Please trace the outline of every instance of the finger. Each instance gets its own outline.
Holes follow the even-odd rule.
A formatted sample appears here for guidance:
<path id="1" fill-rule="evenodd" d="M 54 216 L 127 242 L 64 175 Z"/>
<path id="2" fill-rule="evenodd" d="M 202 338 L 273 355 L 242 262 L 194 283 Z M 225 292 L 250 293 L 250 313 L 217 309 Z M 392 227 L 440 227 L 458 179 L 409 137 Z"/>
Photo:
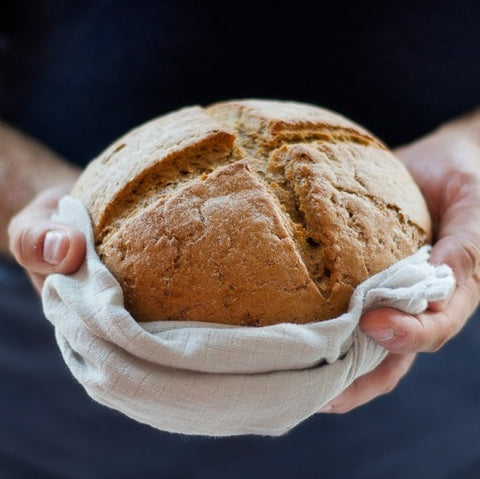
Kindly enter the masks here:
<path id="1" fill-rule="evenodd" d="M 471 204 L 471 199 L 465 200 L 461 200 L 445 212 L 440 225 L 437 240 L 432 250 L 430 260 L 432 264 L 447 264 L 452 268 L 458 284 L 462 284 L 470 278 L 480 263 L 480 195 L 475 192 L 474 199 L 474 204 Z"/>
<path id="2" fill-rule="evenodd" d="M 480 237 L 477 238 L 477 233 L 466 230 L 461 232 L 460 225 L 456 225 L 459 229 L 456 234 L 450 234 L 445 230 L 441 231 L 440 235 L 431 252 L 430 262 L 437 265 L 446 264 L 452 268 L 458 285 L 468 280 L 473 274 L 480 262 Z M 455 224 L 448 226 L 448 229 L 455 226 Z"/>
<path id="3" fill-rule="evenodd" d="M 20 264 L 26 268 L 29 273 L 37 274 L 32 280 L 36 286 L 44 281 L 38 276 L 45 275 L 55 272 L 70 274 L 77 270 L 82 263 L 85 255 L 85 240 L 83 235 L 75 229 L 67 225 L 51 221 L 52 214 L 57 208 L 59 199 L 66 193 L 65 187 L 56 187 L 42 193 L 23 210 L 13 218 L 9 225 L 10 248 L 14 256 Z"/>
<path id="4" fill-rule="evenodd" d="M 478 168 L 480 153 L 478 146 L 466 141 L 454 141 L 450 138 L 431 136 L 412 145 L 397 149 L 396 153 L 410 170 L 423 189 L 435 221 L 435 242 L 430 259 L 433 264 L 447 264 L 453 269 L 458 283 L 462 283 L 470 277 L 480 261 L 480 194 Z"/>
<path id="5" fill-rule="evenodd" d="M 457 287 L 451 299 L 444 309 L 440 311 L 427 310 L 423 313 L 413 316 L 394 309 L 383 309 L 373 310 L 365 314 L 360 321 L 360 326 L 364 332 L 370 336 L 390 352 L 400 353 L 415 352 L 433 352 L 438 350 L 462 328 L 475 309 L 479 299 L 479 283 L 477 274 L 467 282 Z"/>
<path id="6" fill-rule="evenodd" d="M 415 358 L 415 354 L 411 353 L 407 354 L 389 354 L 383 362 L 375 369 L 371 372 L 357 379 L 343 392 L 318 412 L 339 413 L 337 414 L 345 413 L 368 402 L 377 397 L 391 392 L 397 385 L 400 380 L 408 371 Z"/>
<path id="7" fill-rule="evenodd" d="M 436 264 L 446 263 L 453 269 L 458 283 L 462 283 L 472 276 L 474 271 L 480 263 L 480 191 L 478 183 L 478 174 L 476 169 L 472 173 L 471 169 L 463 169 L 459 167 L 456 171 L 452 172 L 443 189 L 442 207 L 440 212 L 441 216 L 436 242 L 431 252 L 431 263 Z"/>
<path id="8" fill-rule="evenodd" d="M 28 272 L 46 275 L 54 272 L 68 274 L 75 272 L 82 264 L 85 254 L 85 240 L 83 235 L 75 229 L 63 224 L 41 219 L 31 221 L 27 214 L 13 220 L 10 226 L 10 248 L 16 259 Z"/>

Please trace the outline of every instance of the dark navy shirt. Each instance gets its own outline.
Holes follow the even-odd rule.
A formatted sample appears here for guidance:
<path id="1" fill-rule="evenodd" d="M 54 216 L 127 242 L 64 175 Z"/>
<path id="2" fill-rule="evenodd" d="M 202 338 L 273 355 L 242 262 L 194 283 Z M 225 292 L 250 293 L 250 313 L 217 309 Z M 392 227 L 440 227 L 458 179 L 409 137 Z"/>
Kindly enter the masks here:
<path id="1" fill-rule="evenodd" d="M 278 98 L 312 102 L 338 111 L 363 124 L 392 146 L 414 139 L 445 121 L 480 104 L 480 2 L 473 0 L 437 0 L 390 2 L 359 2 L 340 0 L 333 2 L 267 2 L 117 1 L 113 0 L 63 1 L 35 1 L 7 2 L 0 16 L 0 116 L 43 141 L 74 162 L 84 163 L 127 129 L 152 117 L 183 106 L 244 97 Z"/>
<path id="2" fill-rule="evenodd" d="M 210 2 L 143 0 L 4 1 L 0 8 L 0 118 L 26 132 L 77 164 L 83 165 L 117 137 L 139 123 L 179 107 L 234 98 L 259 97 L 307 101 L 336 110 L 369 128 L 391 146 L 412 140 L 480 104 L 480 4 L 479 0 L 355 1 L 337 0 L 310 2 Z M 463 331 L 436 354 L 421 356 L 394 392 L 346 415 L 315 415 L 282 438 L 238 437 L 221 439 L 186 437 L 156 431 L 94 402 L 74 380 L 61 358 L 51 326 L 42 315 L 40 302 L 20 268 L 0 262 L 0 479 L 197 479 L 299 479 L 474 479 L 480 476 L 480 390 L 480 318 L 474 317 Z"/>

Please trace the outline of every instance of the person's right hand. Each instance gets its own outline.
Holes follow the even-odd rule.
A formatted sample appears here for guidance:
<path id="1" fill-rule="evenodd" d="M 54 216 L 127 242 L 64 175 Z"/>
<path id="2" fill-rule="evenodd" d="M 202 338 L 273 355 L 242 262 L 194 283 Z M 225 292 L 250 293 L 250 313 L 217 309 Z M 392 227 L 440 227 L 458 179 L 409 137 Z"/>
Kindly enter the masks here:
<path id="1" fill-rule="evenodd" d="M 85 258 L 85 239 L 82 233 L 71 226 L 51 220 L 51 216 L 57 209 L 58 203 L 61 197 L 68 193 L 64 188 L 54 188 L 46 190 L 40 194 L 29 204 L 13 217 L 8 227 L 10 249 L 18 263 L 25 268 L 38 292 L 40 293 L 46 276 L 53 273 L 71 274 L 78 270 Z"/>
<path id="2" fill-rule="evenodd" d="M 435 238 L 430 258 L 432 264 L 448 264 L 454 273 L 457 284 L 450 297 L 443 301 L 431 303 L 426 311 L 415 316 L 393 309 L 385 308 L 370 310 L 360 320 L 360 328 L 390 353 L 377 368 L 358 379 L 340 395 L 323 408 L 322 412 L 345 413 L 383 394 L 390 392 L 407 372 L 418 352 L 436 352 L 461 330 L 479 304 L 480 298 L 480 145 L 466 137 L 459 131 L 445 128 L 394 151 L 409 169 L 416 181 L 422 189 L 434 222 Z"/>

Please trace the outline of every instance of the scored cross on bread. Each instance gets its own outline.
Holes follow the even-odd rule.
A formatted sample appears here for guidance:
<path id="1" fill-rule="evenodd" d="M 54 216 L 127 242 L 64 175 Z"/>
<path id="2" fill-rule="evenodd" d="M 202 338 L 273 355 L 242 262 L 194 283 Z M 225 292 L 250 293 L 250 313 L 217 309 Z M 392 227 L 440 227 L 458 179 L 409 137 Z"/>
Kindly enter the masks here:
<path id="1" fill-rule="evenodd" d="M 115 142 L 87 167 L 71 193 L 84 203 L 92 219 L 97 253 L 123 288 L 126 307 L 137 321 L 170 320 L 189 320 L 238 325 L 261 326 L 284 322 L 303 323 L 333 318 L 346 311 L 353 289 L 362 281 L 414 252 L 430 240 L 431 224 L 427 208 L 421 193 L 402 163 L 370 132 L 342 116 L 325 109 L 300 103 L 264 100 L 239 100 L 214 104 L 206 108 L 190 107 L 157 118 L 131 131 Z"/>

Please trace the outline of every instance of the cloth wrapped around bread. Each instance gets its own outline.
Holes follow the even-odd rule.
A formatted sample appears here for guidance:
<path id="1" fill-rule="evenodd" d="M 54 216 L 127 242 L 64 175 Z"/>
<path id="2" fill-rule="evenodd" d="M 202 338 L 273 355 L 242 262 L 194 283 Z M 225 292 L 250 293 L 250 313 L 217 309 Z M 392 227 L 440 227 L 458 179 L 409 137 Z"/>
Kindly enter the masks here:
<path id="1" fill-rule="evenodd" d="M 98 255 L 122 286 L 126 308 L 137 321 L 188 320 L 237 325 L 262 326 L 284 322 L 305 323 L 333 318 L 346 311 L 354 288 L 367 278 L 413 253 L 430 240 L 431 226 L 427 207 L 419 189 L 401 162 L 370 132 L 342 116 L 315 106 L 290 102 L 259 100 L 221 102 L 205 108 L 190 107 L 159 117 L 127 133 L 88 165 L 71 194 L 83 202 L 91 216 Z"/>

